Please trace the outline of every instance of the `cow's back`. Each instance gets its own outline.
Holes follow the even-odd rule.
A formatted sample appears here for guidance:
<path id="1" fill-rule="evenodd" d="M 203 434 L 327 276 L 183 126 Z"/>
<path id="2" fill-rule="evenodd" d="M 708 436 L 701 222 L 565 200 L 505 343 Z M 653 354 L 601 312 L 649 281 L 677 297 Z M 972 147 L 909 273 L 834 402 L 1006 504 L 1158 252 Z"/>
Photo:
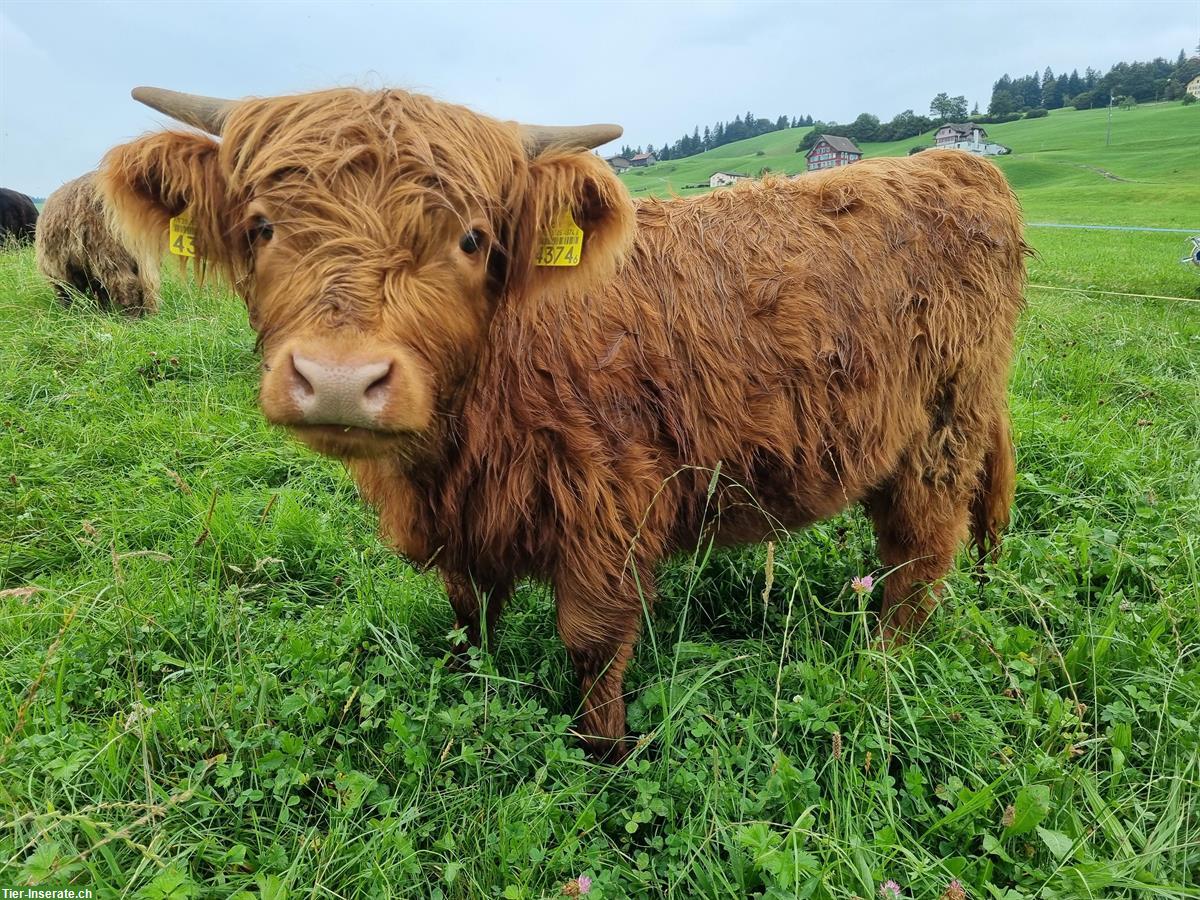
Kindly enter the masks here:
<path id="1" fill-rule="evenodd" d="M 37 209 L 31 198 L 19 192 L 5 188 L 0 188 L 0 240 L 8 239 L 20 243 L 32 242 L 38 215 Z"/>
<path id="2" fill-rule="evenodd" d="M 59 285 L 68 285 L 80 292 L 94 294 L 104 307 L 110 304 L 132 312 L 152 311 L 156 308 L 159 283 L 159 260 L 152 257 L 137 258 L 114 227 L 97 186 L 94 171 L 67 182 L 48 197 L 37 227 L 36 254 L 39 270 L 49 279 Z"/>
<path id="3" fill-rule="evenodd" d="M 731 542 L 762 536 L 765 509 L 776 526 L 800 527 L 860 499 L 888 477 L 907 448 L 927 437 L 953 397 L 959 418 L 1001 403 L 1021 297 L 1024 245 L 1015 201 L 998 169 L 961 152 L 927 152 L 915 158 L 868 161 L 820 175 L 739 184 L 701 197 L 639 203 L 637 241 L 619 276 L 580 299 L 547 294 L 502 308 L 461 421 L 462 478 L 437 487 L 471 539 L 461 545 L 476 563 L 493 554 L 501 566 L 523 557 L 534 570 L 553 565 L 554 533 L 574 534 L 573 523 L 587 521 L 613 544 L 644 541 L 648 555 L 689 543 L 715 507 L 707 490 L 718 465 L 723 475 L 723 532 Z M 459 543 L 452 527 L 442 535 L 450 545 Z"/>

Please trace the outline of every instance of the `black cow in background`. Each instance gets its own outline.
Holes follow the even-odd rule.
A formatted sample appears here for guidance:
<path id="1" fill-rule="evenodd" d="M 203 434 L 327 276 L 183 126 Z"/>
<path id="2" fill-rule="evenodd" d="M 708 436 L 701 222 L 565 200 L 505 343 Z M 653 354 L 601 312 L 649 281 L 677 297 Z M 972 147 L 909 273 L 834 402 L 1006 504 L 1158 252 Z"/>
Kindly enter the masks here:
<path id="1" fill-rule="evenodd" d="M 38 215 L 37 208 L 30 197 L 10 189 L 0 188 L 0 244 L 14 241 L 19 244 L 33 243 Z"/>

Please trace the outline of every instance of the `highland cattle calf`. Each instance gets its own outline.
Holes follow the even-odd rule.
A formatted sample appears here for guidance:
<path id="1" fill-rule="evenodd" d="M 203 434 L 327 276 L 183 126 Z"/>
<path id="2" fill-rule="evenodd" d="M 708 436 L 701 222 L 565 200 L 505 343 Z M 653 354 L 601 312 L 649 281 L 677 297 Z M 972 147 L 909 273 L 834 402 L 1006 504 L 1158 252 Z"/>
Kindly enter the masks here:
<path id="1" fill-rule="evenodd" d="M 70 289 L 92 296 L 102 309 L 119 311 L 137 317 L 157 310 L 159 288 L 159 269 L 166 238 L 165 230 L 155 238 L 144 235 L 138 252 L 131 249 L 113 226 L 105 203 L 97 188 L 96 173 L 88 173 L 61 186 L 47 198 L 36 232 L 36 255 L 38 268 L 54 285 L 60 301 L 68 307 L 74 299 Z"/>
<path id="2" fill-rule="evenodd" d="M 908 159 L 877 159 L 799 179 L 746 182 L 703 197 L 634 203 L 603 159 L 584 151 L 620 135 L 615 125 L 563 130 L 521 126 L 406 92 L 345 90 L 236 102 L 138 88 L 135 98 L 221 137 L 161 132 L 109 151 L 102 186 L 127 228 L 153 241 L 173 215 L 189 214 L 200 252 L 221 267 L 247 304 L 263 357 L 259 402 L 266 416 L 317 450 L 345 460 L 364 497 L 378 509 L 383 536 L 408 559 L 440 569 L 459 624 L 476 644 L 489 633 L 518 578 L 542 578 L 555 589 L 558 629 L 581 682 L 581 730 L 594 753 L 615 759 L 627 752 L 623 678 L 662 560 L 711 537 L 723 545 L 758 541 L 862 503 L 873 520 L 886 567 L 880 626 L 884 639 L 900 640 L 924 621 L 964 536 L 990 548 L 1007 520 L 1014 477 L 1005 388 L 1023 290 L 1025 246 L 1015 197 L 994 165 L 958 151 L 929 151 Z"/>
<path id="3" fill-rule="evenodd" d="M 38 215 L 38 211 L 32 199 L 26 195 L 10 189 L 0 188 L 0 244 L 13 242 L 19 245 L 33 242 Z"/>

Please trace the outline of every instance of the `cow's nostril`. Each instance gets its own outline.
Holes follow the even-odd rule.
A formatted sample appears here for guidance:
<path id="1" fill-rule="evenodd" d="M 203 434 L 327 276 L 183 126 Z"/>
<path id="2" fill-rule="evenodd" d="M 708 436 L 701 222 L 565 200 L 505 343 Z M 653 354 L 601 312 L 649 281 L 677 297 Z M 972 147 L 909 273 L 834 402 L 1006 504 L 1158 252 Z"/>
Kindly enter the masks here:
<path id="1" fill-rule="evenodd" d="M 316 391 L 309 379 L 303 374 L 294 354 L 289 357 L 293 386 L 296 391 L 306 397 L 311 397 L 315 395 Z"/>
<path id="2" fill-rule="evenodd" d="M 376 400 L 380 399 L 390 391 L 390 385 L 393 369 L 393 365 L 389 363 L 384 373 L 369 384 L 364 391 L 364 396 L 369 400 Z"/>

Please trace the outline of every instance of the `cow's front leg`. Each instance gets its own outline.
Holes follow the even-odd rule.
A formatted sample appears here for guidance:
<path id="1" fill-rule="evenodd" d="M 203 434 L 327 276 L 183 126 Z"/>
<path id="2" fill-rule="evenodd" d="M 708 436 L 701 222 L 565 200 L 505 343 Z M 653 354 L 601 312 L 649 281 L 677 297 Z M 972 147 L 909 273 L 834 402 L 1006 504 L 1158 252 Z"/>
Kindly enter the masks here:
<path id="1" fill-rule="evenodd" d="M 491 648 L 496 624 L 511 593 L 511 583 L 484 585 L 469 577 L 442 571 L 442 575 L 450 603 L 455 613 L 457 629 L 465 630 L 465 640 L 451 648 L 456 657 L 465 658 L 470 647 Z"/>
<path id="2" fill-rule="evenodd" d="M 555 584 L 558 629 L 576 671 L 581 693 L 581 711 L 577 728 L 592 755 L 602 761 L 617 762 L 624 758 L 632 747 L 627 735 L 626 710 L 623 688 L 624 673 L 633 653 L 643 615 L 643 597 L 649 606 L 653 585 L 647 577 L 639 582 L 629 573 L 607 588 L 588 584 L 573 575 L 560 578 Z"/>

